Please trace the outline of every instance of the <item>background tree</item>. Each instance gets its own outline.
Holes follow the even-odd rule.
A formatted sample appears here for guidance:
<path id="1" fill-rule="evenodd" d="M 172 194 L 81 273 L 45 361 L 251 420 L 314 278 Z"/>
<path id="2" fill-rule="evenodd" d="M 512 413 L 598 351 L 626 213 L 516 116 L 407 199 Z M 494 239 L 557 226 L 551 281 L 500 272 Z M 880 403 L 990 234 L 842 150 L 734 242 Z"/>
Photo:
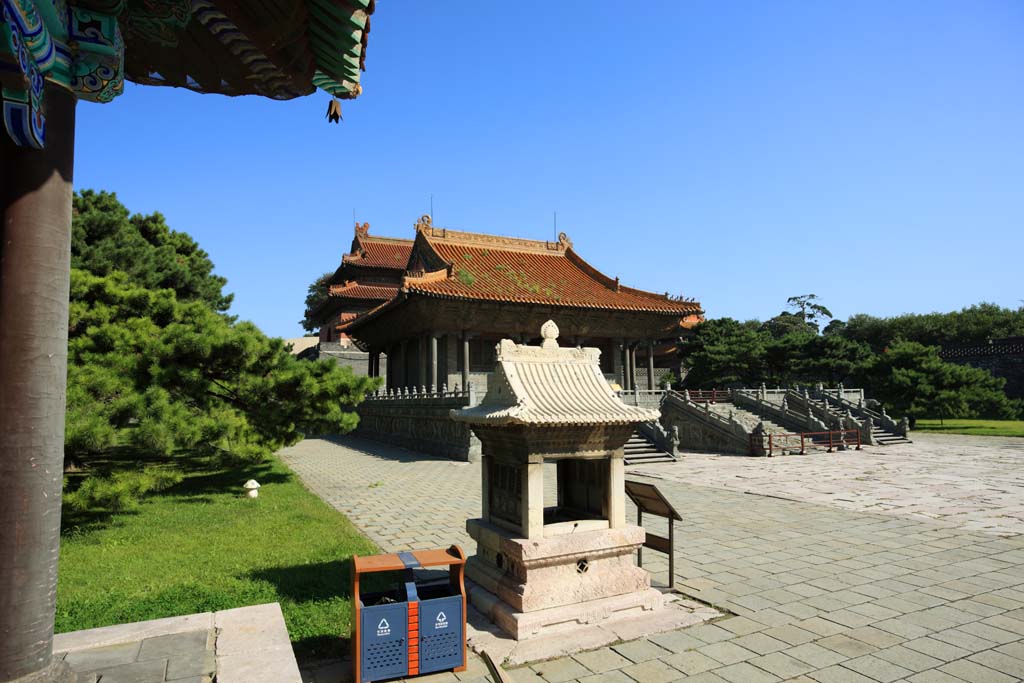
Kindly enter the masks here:
<path id="1" fill-rule="evenodd" d="M 111 193 L 83 193 L 75 202 L 86 209 L 75 216 L 75 232 L 79 239 L 77 264 L 97 269 L 74 268 L 71 275 L 66 456 L 79 465 L 115 460 L 118 473 L 69 493 L 69 500 L 84 507 L 99 504 L 123 506 L 149 485 L 160 486 L 140 464 L 154 456 L 201 455 L 238 460 L 257 460 L 312 433 L 350 432 L 359 419 L 353 409 L 380 380 L 357 376 L 332 361 L 300 361 L 288 352 L 282 340 L 269 338 L 250 322 L 237 322 L 223 313 L 230 298 L 221 294 L 223 279 L 213 275 L 210 260 L 187 235 L 168 230 L 161 220 L 132 220 Z M 151 267 L 137 268 L 131 259 Z M 116 460 L 122 450 L 128 457 Z"/>
<path id="2" fill-rule="evenodd" d="M 940 417 L 1011 419 L 1020 414 L 1020 402 L 1010 400 L 1003 391 L 1006 380 L 992 376 L 987 370 L 945 362 L 939 357 L 937 348 L 910 341 L 896 340 L 881 353 L 875 355 L 859 369 L 858 378 L 894 415 L 915 418 Z"/>
<path id="3" fill-rule="evenodd" d="M 188 234 L 171 230 L 160 213 L 131 215 L 113 193 L 84 190 L 74 195 L 72 230 L 72 267 L 101 276 L 118 271 L 127 274 L 133 282 L 146 289 L 172 289 L 180 301 L 201 300 L 216 311 L 227 311 L 234 296 L 222 292 L 227 279 L 213 274 L 214 265 L 209 257 Z"/>
<path id="4" fill-rule="evenodd" d="M 787 306 L 798 310 L 801 317 L 804 321 L 815 326 L 816 330 L 818 321 L 827 318 L 833 318 L 832 314 L 829 309 L 823 305 L 815 302 L 820 298 L 815 294 L 805 294 L 787 298 Z"/>
<path id="5" fill-rule="evenodd" d="M 694 330 L 693 336 L 682 345 L 681 350 L 684 363 L 689 370 L 686 379 L 686 386 L 693 388 L 707 388 L 737 386 L 750 386 L 760 382 L 764 376 L 766 345 L 769 338 L 757 321 L 742 323 L 730 318 L 711 319 L 698 325 Z"/>
<path id="6" fill-rule="evenodd" d="M 319 322 L 311 319 L 310 314 L 318 308 L 328 297 L 329 286 L 328 281 L 334 273 L 332 272 L 326 272 L 320 276 L 309 285 L 307 289 L 307 295 L 305 299 L 305 311 L 303 320 L 300 323 L 306 331 L 311 333 L 316 331 L 319 326 Z"/>

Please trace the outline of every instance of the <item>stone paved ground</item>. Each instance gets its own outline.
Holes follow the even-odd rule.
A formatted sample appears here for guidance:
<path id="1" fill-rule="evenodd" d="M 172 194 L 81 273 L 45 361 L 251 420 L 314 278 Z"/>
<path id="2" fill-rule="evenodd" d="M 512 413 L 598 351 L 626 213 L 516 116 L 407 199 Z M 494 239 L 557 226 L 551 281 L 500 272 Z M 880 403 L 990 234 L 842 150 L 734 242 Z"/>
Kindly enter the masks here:
<path id="1" fill-rule="evenodd" d="M 1007 439 L 921 438 L 916 446 L 872 450 L 859 454 L 819 455 L 761 460 L 696 456 L 672 465 L 642 468 L 686 518 L 676 529 L 677 579 L 684 591 L 736 614 L 715 622 L 513 670 L 516 681 L 656 682 L 679 681 L 748 683 L 785 680 L 827 683 L 958 683 L 996 683 L 1024 679 L 1024 539 L 1009 522 L 986 527 L 978 522 L 998 510 L 1020 510 L 1024 495 L 1012 463 L 1024 454 Z M 387 550 L 465 543 L 464 518 L 479 513 L 478 466 L 454 463 L 355 442 L 306 440 L 282 454 L 312 489 L 345 513 Z M 735 487 L 790 498 L 835 494 L 815 503 L 745 493 Z M 976 514 L 943 511 L 955 500 L 976 506 Z M 664 559 L 648 562 L 664 581 Z M 878 507 L 870 498 L 899 501 L 890 508 Z M 477 663 L 461 680 L 482 677 Z M 640 471 L 632 468 L 626 475 L 641 480 Z M 456 680 L 449 673 L 431 680 Z M 940 523 L 921 516 L 941 516 Z M 906 476 L 919 485 L 903 484 Z"/>
<path id="2" fill-rule="evenodd" d="M 638 466 L 632 473 L 715 487 L 733 489 L 835 506 L 843 509 L 887 513 L 936 520 L 970 529 L 1006 535 L 1024 534 L 1024 439 L 913 433 L 914 444 L 868 448 L 828 454 L 823 452 L 758 460 L 744 457 L 689 453 L 682 462 L 672 466 Z"/>

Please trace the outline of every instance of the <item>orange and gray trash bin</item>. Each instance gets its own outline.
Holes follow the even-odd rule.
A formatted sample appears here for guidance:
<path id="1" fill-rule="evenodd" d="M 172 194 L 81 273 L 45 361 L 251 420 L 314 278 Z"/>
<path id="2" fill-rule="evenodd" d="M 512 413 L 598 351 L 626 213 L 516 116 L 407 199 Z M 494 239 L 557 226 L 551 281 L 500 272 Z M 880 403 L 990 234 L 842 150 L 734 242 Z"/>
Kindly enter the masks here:
<path id="1" fill-rule="evenodd" d="M 455 545 L 446 550 L 424 550 L 353 558 L 353 601 L 352 654 L 355 683 L 363 683 L 443 671 L 464 671 L 466 667 L 466 597 L 464 583 L 465 555 L 459 546 Z M 368 573 L 399 572 L 402 578 L 391 589 L 376 593 L 361 594 L 360 582 Z M 415 569 L 448 567 L 448 582 L 416 582 Z"/>

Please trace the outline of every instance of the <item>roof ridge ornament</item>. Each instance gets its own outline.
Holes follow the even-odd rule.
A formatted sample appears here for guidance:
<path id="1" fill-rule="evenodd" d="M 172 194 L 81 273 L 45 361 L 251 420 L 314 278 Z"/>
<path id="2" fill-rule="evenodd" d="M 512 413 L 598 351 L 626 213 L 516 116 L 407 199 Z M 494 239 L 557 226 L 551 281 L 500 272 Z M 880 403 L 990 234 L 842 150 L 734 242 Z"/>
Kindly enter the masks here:
<path id="1" fill-rule="evenodd" d="M 550 319 L 542 325 L 540 330 L 542 341 L 541 347 L 547 349 L 559 347 L 557 340 L 559 335 L 559 329 L 554 321 Z"/>
<path id="2" fill-rule="evenodd" d="M 355 223 L 355 232 L 356 236 L 361 237 L 367 237 L 369 234 L 370 223 L 366 222 L 360 224 L 357 220 Z"/>
<path id="3" fill-rule="evenodd" d="M 432 217 L 428 214 L 423 214 L 414 225 L 416 232 L 425 232 L 431 230 L 432 226 Z"/>
<path id="4" fill-rule="evenodd" d="M 558 241 L 563 249 L 569 249 L 573 248 L 573 243 L 565 232 L 560 232 L 558 236 Z"/>

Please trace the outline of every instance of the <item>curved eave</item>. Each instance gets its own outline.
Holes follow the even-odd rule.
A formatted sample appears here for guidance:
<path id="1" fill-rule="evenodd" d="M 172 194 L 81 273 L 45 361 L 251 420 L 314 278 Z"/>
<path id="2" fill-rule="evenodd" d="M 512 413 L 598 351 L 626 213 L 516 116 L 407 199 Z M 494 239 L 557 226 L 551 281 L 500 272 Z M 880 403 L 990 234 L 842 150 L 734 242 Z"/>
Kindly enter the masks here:
<path id="1" fill-rule="evenodd" d="M 406 292 L 400 290 L 398 294 L 390 300 L 368 311 L 359 314 L 356 318 L 341 325 L 337 329 L 343 332 L 349 333 L 355 328 L 370 320 L 375 318 L 406 300 L 407 297 Z"/>

